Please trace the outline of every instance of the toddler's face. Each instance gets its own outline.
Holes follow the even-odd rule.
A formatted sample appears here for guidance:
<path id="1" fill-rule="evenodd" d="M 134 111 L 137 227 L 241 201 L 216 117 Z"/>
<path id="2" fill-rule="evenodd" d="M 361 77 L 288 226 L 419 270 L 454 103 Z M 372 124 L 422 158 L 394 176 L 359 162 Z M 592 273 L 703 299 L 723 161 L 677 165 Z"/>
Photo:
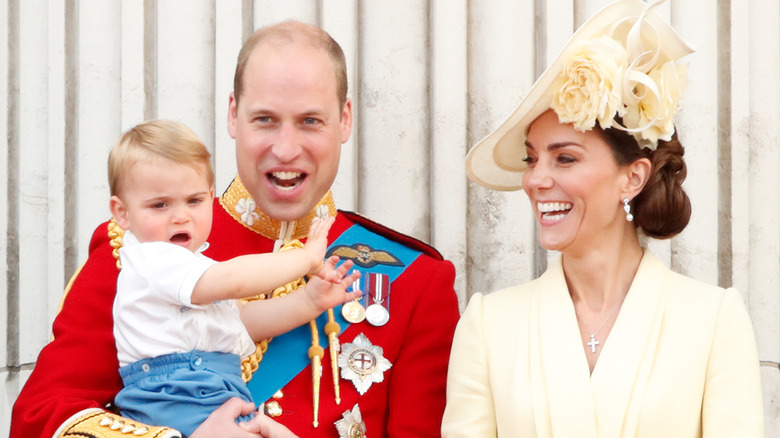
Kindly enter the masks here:
<path id="1" fill-rule="evenodd" d="M 204 166 L 200 165 L 195 167 L 176 163 L 168 160 L 159 160 L 159 162 L 138 162 L 127 171 L 120 198 L 113 197 L 112 202 L 122 204 L 114 212 L 115 219 L 122 228 L 131 230 L 141 242 L 164 241 L 176 244 L 195 251 L 207 240 L 212 225 L 212 209 L 213 189 L 208 182 Z"/>

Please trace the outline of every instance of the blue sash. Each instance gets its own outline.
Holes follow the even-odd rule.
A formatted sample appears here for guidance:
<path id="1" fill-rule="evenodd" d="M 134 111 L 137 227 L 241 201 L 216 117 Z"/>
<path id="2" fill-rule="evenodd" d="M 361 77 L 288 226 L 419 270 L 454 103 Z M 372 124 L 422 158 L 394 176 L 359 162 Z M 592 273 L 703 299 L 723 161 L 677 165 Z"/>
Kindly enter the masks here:
<path id="1" fill-rule="evenodd" d="M 308 350 L 311 344 L 311 332 L 308 323 L 275 338 L 269 344 L 268 349 L 253 377 L 247 384 L 255 403 L 261 403 L 271 398 L 275 392 L 283 387 L 309 365 Z M 368 272 L 387 274 L 391 282 L 397 278 L 422 254 L 399 243 L 386 238 L 355 224 L 340 235 L 329 247 L 329 254 L 335 249 L 342 247 L 350 248 L 358 244 L 375 250 L 390 254 L 398 261 L 394 263 L 371 263 L 364 267 L 359 266 L 356 261 L 355 267 L 364 274 Z M 327 313 L 323 313 L 317 319 L 317 325 L 320 329 L 320 344 L 327 352 L 328 340 L 322 329 L 327 322 Z M 350 325 L 341 315 L 341 304 L 334 309 L 335 321 L 340 325 L 342 332 Z"/>

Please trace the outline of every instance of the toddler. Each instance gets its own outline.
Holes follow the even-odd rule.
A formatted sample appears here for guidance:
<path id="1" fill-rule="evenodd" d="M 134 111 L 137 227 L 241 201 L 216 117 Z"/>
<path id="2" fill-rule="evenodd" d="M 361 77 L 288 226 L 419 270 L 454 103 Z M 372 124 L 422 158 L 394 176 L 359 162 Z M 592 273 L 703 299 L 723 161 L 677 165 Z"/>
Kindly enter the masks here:
<path id="1" fill-rule="evenodd" d="M 122 415 L 147 424 L 166 425 L 189 436 L 211 412 L 233 396 L 251 402 L 251 397 L 241 377 L 241 358 L 255 352 L 255 342 L 281 334 L 313 319 L 326 310 L 358 297 L 359 292 L 346 292 L 347 287 L 360 276 L 357 272 L 346 275 L 353 263 L 349 260 L 337 268 L 338 256 L 323 261 L 327 247 L 327 234 L 335 218 L 314 219 L 304 248 L 275 253 L 244 255 L 219 263 L 201 254 L 208 247 L 207 238 L 211 229 L 214 179 L 208 150 L 193 132 L 178 122 L 156 120 L 140 124 L 123 134 L 112 149 L 109 159 L 110 208 L 115 221 L 125 232 L 119 253 L 121 266 L 114 305 L 114 329 L 123 388 L 114 400 Z M 237 300 L 272 290 L 307 274 L 310 279 L 304 288 L 279 298 L 241 303 Z"/>

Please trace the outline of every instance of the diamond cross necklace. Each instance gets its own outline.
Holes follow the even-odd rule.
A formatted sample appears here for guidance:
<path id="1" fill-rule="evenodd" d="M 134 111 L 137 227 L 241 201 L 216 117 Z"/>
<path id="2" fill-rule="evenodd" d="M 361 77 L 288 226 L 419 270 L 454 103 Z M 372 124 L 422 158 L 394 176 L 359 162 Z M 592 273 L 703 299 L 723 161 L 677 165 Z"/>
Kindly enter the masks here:
<path id="1" fill-rule="evenodd" d="M 576 311 L 575 308 L 575 315 L 577 316 L 578 320 L 586 330 L 586 331 L 590 332 L 590 341 L 585 344 L 591 348 L 591 353 L 596 353 L 596 347 L 602 343 L 596 339 L 596 335 L 606 324 L 618 311 L 622 306 L 622 300 L 609 315 L 601 324 L 596 330 L 592 331 L 586 327 L 584 322 Z"/>

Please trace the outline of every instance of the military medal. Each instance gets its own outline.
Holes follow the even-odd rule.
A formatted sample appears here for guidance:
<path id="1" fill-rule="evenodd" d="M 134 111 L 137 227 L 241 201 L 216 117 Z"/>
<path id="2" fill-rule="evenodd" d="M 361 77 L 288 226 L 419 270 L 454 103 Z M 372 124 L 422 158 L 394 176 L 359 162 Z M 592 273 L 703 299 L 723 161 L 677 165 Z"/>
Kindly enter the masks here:
<path id="1" fill-rule="evenodd" d="M 365 311 L 365 317 L 368 322 L 375 326 L 382 326 L 386 324 L 389 320 L 389 313 L 382 305 L 377 303 L 369 306 Z"/>
<path id="2" fill-rule="evenodd" d="M 346 321 L 354 324 L 362 322 L 365 318 L 366 313 L 365 308 L 361 303 L 361 297 L 354 300 L 343 304 L 341 310 L 342 315 Z M 362 291 L 360 284 L 361 278 L 356 279 L 351 286 L 352 291 Z"/>
<path id="3" fill-rule="evenodd" d="M 388 274 L 368 273 L 366 276 L 366 293 L 369 304 L 365 311 L 365 317 L 368 322 L 375 326 L 383 326 L 389 321 L 390 315 L 388 310 L 389 306 L 390 285 Z"/>
<path id="4" fill-rule="evenodd" d="M 359 300 L 354 300 L 344 304 L 341 309 L 342 315 L 347 322 L 354 323 L 359 323 L 363 321 L 366 317 L 366 309 L 360 304 Z"/>
<path id="5" fill-rule="evenodd" d="M 350 343 L 343 344 L 341 352 L 338 357 L 338 365 L 341 369 L 341 377 L 347 380 L 351 380 L 358 392 L 362 395 L 366 392 L 373 383 L 383 382 L 384 378 L 383 373 L 392 366 L 389 360 L 383 357 L 383 348 L 373 345 L 362 332 Z"/>

